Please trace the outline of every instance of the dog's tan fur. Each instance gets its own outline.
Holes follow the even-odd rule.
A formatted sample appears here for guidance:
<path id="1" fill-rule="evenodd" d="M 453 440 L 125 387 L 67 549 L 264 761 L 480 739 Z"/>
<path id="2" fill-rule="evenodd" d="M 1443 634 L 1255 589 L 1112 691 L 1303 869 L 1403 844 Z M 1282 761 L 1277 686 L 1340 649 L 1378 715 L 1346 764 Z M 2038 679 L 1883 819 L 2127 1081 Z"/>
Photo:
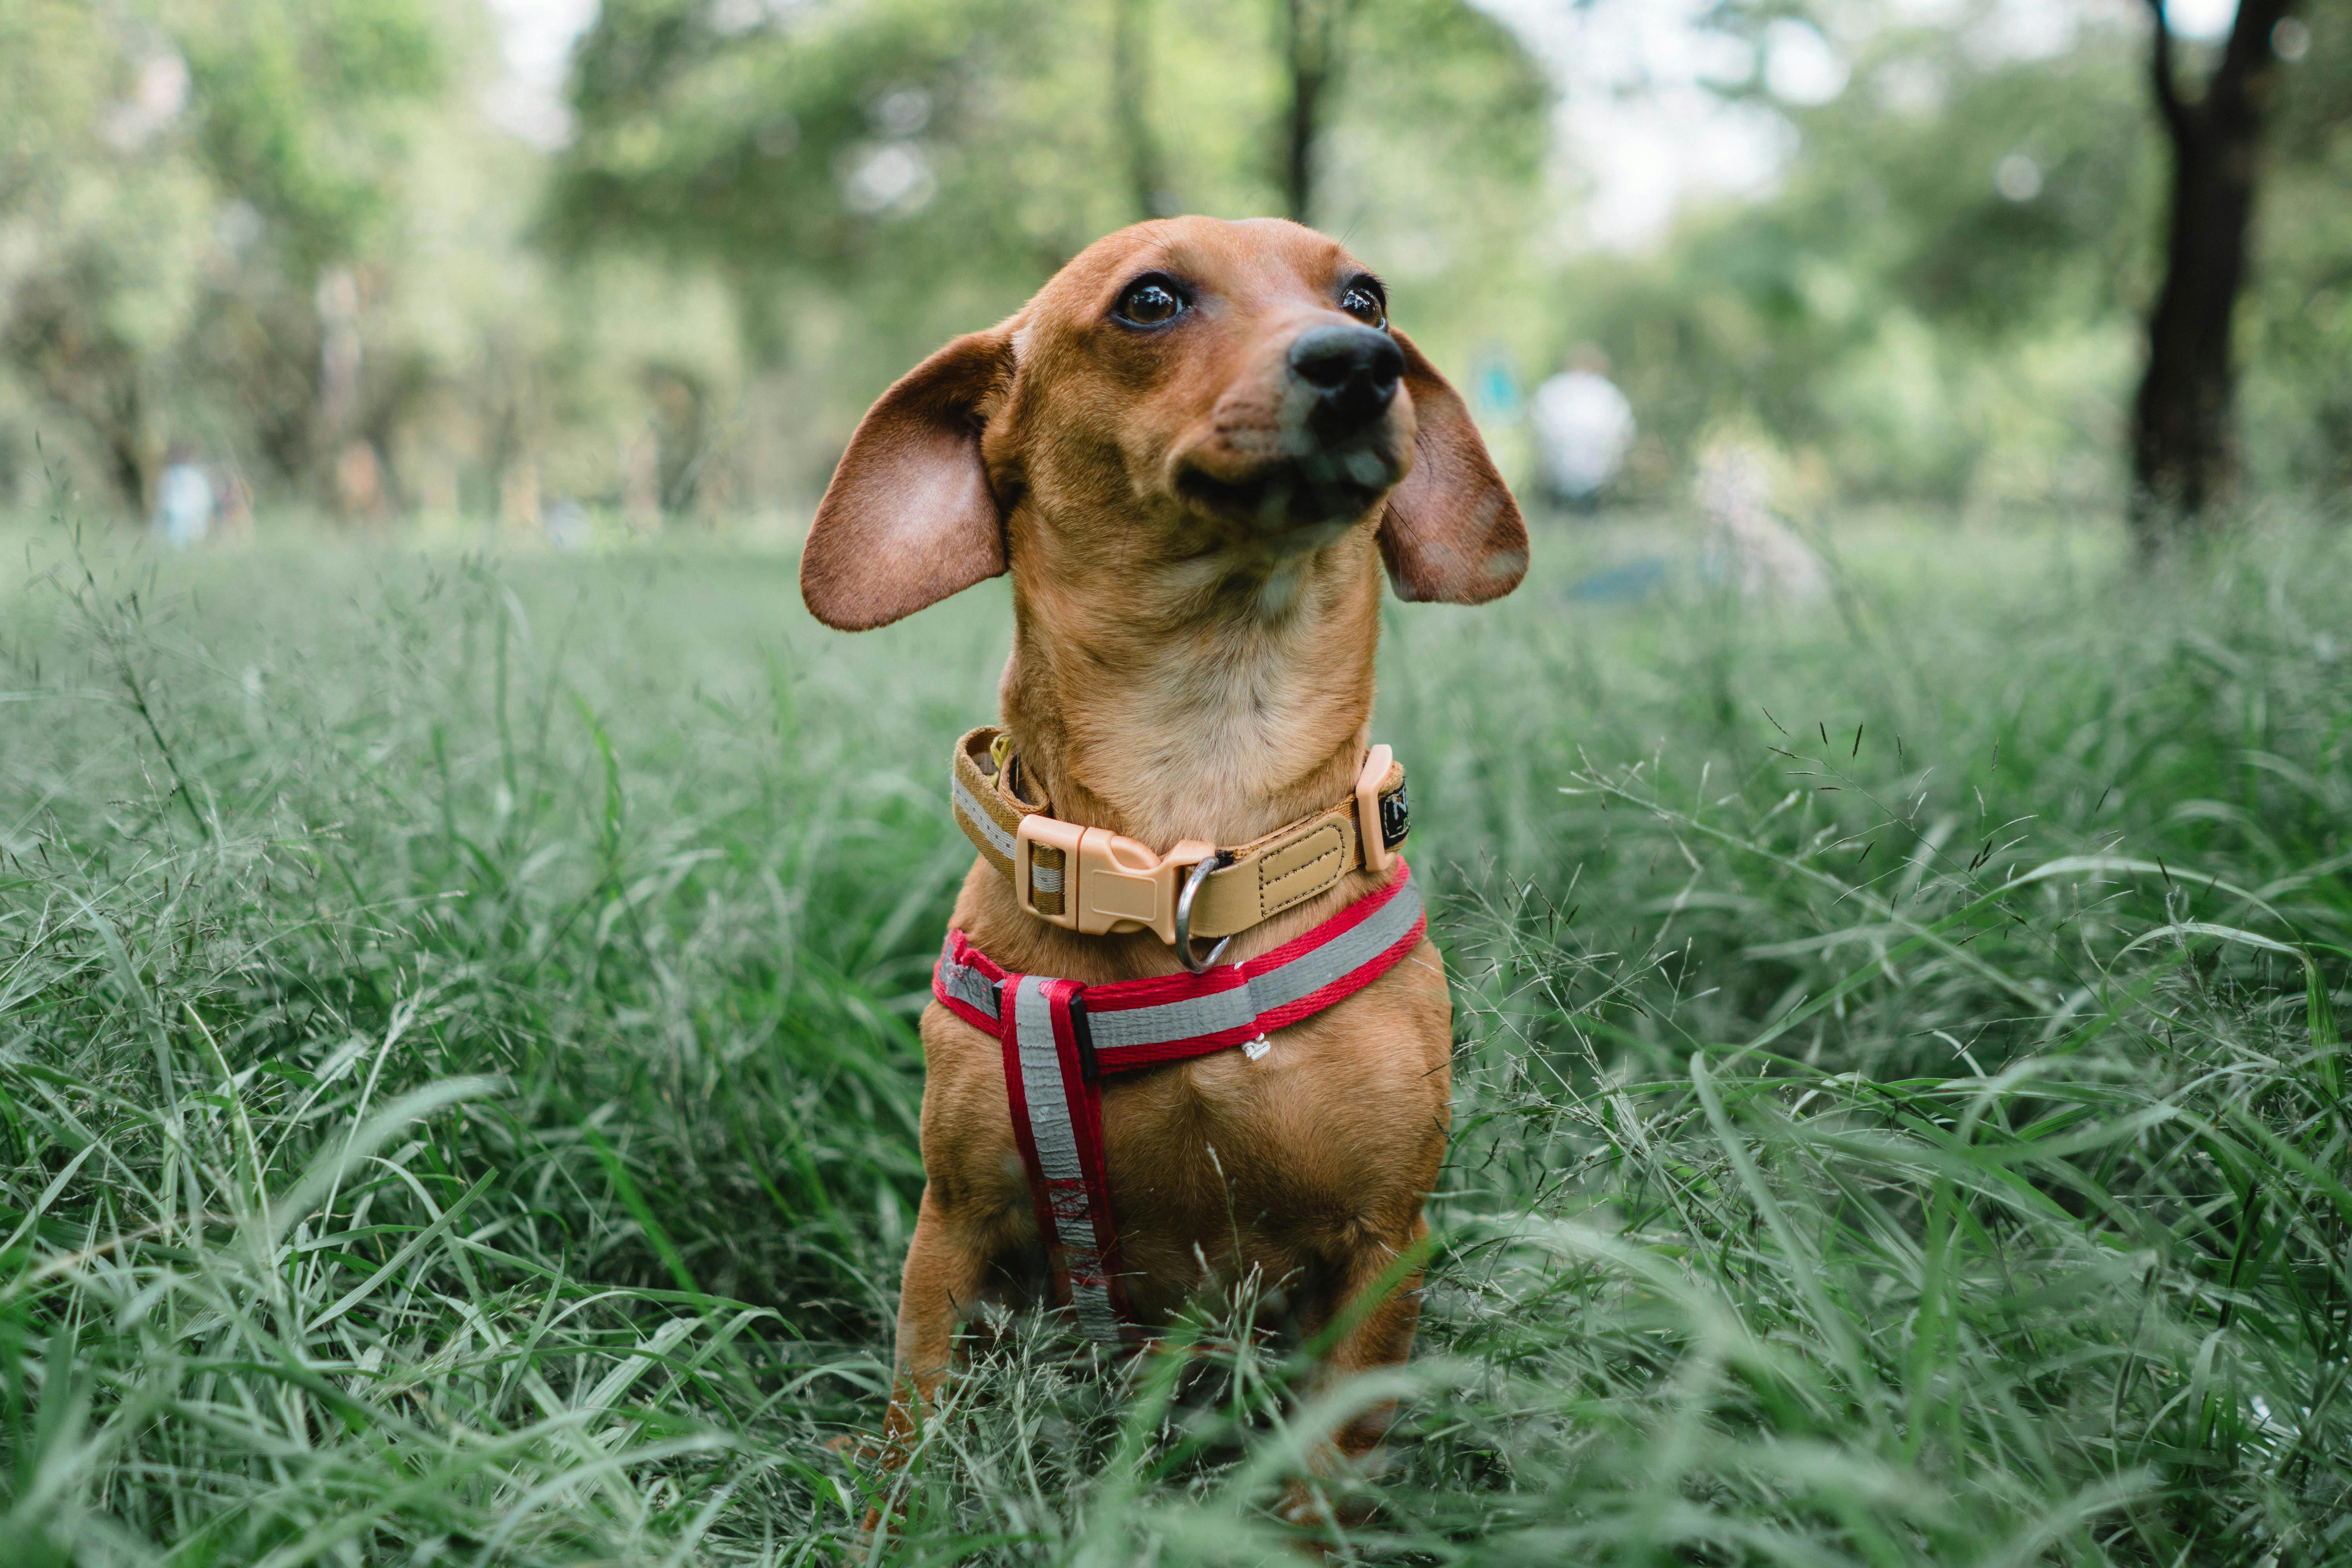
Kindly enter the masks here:
<path id="1" fill-rule="evenodd" d="M 1360 512 L 1285 529 L 1200 499 L 1193 479 L 1242 483 L 1298 452 L 1303 435 L 1284 354 L 1306 327 L 1350 321 L 1338 301 L 1361 268 L 1330 239 L 1278 219 L 1234 224 L 1194 218 L 1138 225 L 1091 246 L 1005 323 L 952 342 L 889 391 L 861 425 L 820 510 L 803 563 L 803 595 L 819 618 L 846 629 L 882 624 L 1008 567 L 1013 578 L 1015 632 L 1000 693 L 1024 791 L 1062 818 L 1128 834 L 1163 851 L 1184 837 L 1236 845 L 1347 796 L 1368 743 L 1382 563 L 1404 596 L 1475 604 L 1510 590 L 1525 568 L 1525 529 L 1457 397 L 1406 340 L 1403 385 L 1358 464 L 1374 479 Z M 1441 1168 L 1449 1113 L 1450 1002 L 1437 950 L 1428 942 L 1367 990 L 1276 1036 L 1263 1061 L 1232 1050 L 1106 1081 L 1102 1101 L 1110 1190 L 1135 1313 L 1159 1321 L 1193 1293 L 1255 1272 L 1286 1294 L 1304 1332 L 1322 1327 L 1423 1232 L 1422 1203 Z M 921 1020 L 928 1074 L 920 1128 L 927 1185 L 904 1270 L 890 1432 L 907 1434 L 947 1373 L 958 1320 L 1042 1282 L 1042 1252 L 1009 1112 L 1000 1045 L 934 1003 Z M 1082 938 L 1023 913 L 1001 875 L 976 860 L 953 921 L 1006 969 L 1097 983 L 1176 972 L 1176 955 L 1150 934 Z M 1340 1374 L 1405 1359 L 1418 1312 L 1414 1279 L 1354 1323 L 1327 1358 Z M 1139 334 L 1108 319 L 1126 283 L 1152 269 L 1185 279 L 1198 304 L 1172 331 Z M 1377 885 L 1363 875 L 1241 936 L 1225 957 L 1238 961 L 1309 929 Z M 1387 1416 L 1375 1411 L 1339 1434 L 1339 1451 L 1359 1456 L 1378 1441 Z"/>

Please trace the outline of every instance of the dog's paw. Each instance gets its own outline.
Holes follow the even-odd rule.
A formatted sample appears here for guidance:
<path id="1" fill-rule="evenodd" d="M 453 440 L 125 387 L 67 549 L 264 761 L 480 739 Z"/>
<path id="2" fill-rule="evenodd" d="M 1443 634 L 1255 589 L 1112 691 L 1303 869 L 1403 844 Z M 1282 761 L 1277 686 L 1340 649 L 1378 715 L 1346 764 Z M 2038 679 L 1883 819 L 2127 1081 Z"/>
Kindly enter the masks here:
<path id="1" fill-rule="evenodd" d="M 1301 1478 L 1290 1481 L 1275 1510 L 1276 1517 L 1302 1534 L 1301 1543 L 1312 1555 L 1328 1558 L 1340 1544 L 1340 1535 L 1370 1525 L 1378 1515 L 1377 1504 L 1368 1497 L 1351 1494 L 1331 1495 L 1325 1484 Z"/>
<path id="2" fill-rule="evenodd" d="M 853 1432 L 843 1433 L 824 1441 L 821 1446 L 827 1452 L 860 1466 L 870 1466 L 882 1462 L 894 1454 L 896 1446 L 881 1434 Z"/>

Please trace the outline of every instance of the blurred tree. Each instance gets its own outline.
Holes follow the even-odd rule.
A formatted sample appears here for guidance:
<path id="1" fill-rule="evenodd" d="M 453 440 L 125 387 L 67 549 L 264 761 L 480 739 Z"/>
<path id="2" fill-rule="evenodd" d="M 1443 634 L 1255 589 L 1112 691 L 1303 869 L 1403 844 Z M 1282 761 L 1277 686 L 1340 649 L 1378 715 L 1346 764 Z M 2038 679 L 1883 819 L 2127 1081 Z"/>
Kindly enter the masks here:
<path id="1" fill-rule="evenodd" d="M 64 0 L 15 0 L 0 8 L 0 211 L 10 215 L 7 266 L 0 268 L 0 357 L 88 432 L 121 499 L 143 510 L 163 441 L 162 407 L 184 383 L 240 405 L 261 451 L 289 477 L 306 479 L 361 419 L 361 328 L 370 251 L 387 237 L 407 121 L 442 83 L 436 17 L 422 0 L 169 0 L 149 7 L 94 7 Z"/>
<path id="2" fill-rule="evenodd" d="M 1113 35 L 1110 105 L 1112 121 L 1125 147 L 1131 211 L 1137 220 L 1166 216 L 1174 210 L 1171 194 L 1167 187 L 1164 161 L 1150 111 L 1151 67 L 1149 0 L 1113 0 Z"/>
<path id="3" fill-rule="evenodd" d="M 2273 47 L 2281 65 L 2270 111 L 2272 154 L 2255 239 L 2258 258 L 2240 320 L 2244 361 L 2237 437 L 2249 470 L 2258 480 L 2295 482 L 2339 494 L 2352 494 L 2352 0 L 2307 0 L 2273 29 Z"/>
<path id="4" fill-rule="evenodd" d="M 783 276 L 906 298 L 969 289 L 992 274 L 1025 273 L 1075 250 L 1087 216 L 1108 220 L 1125 202 L 1099 172 L 1117 165 L 1095 131 L 1102 115 L 1076 110 L 1080 83 L 1045 65 L 1069 49 L 1045 11 L 999 0 L 942 5 L 907 0 L 797 7 L 777 20 L 758 5 L 712 5 L 702 0 L 609 0 L 575 56 L 571 94 L 580 132 L 560 161 L 548 235 L 567 254 L 614 248 L 713 267 L 740 285 Z"/>
<path id="5" fill-rule="evenodd" d="M 1283 188 L 1289 216 L 1302 224 L 1313 221 L 1315 157 L 1324 132 L 1328 102 L 1345 56 L 1348 26 L 1358 0 L 1280 0 L 1283 11 L 1283 38 L 1288 86 L 1288 111 L 1280 145 Z"/>
<path id="6" fill-rule="evenodd" d="M 2014 10 L 1976 0 L 1938 19 L 1897 4 L 1722 0 L 1709 19 L 1749 49 L 1750 69 L 1722 89 L 1785 118 L 1802 138 L 1782 189 L 1764 202 L 1692 216 L 1659 262 L 1577 264 L 1621 292 L 1570 314 L 1616 348 L 1642 337 L 1662 365 L 1633 368 L 1646 428 L 1685 448 L 1710 423 L 1744 420 L 1828 465 L 1843 493 L 2035 495 L 2084 501 L 2124 496 L 2135 522 L 2180 515 L 2180 479 L 2137 470 L 2202 450 L 2208 497 L 2242 455 L 2266 487 L 2341 485 L 2352 469 L 2352 319 L 2342 258 L 2352 253 L 2352 0 L 2311 0 L 2237 13 L 2238 58 L 2253 59 L 2244 90 L 2269 94 L 2263 224 L 2165 221 L 2169 186 L 2186 169 L 2146 110 L 2153 45 L 2132 16 L 2087 8 L 2053 12 L 2051 31 L 2016 33 Z M 1772 30 L 1810 26 L 1852 68 L 1844 91 L 1816 106 L 1780 101 L 1766 85 Z M 2195 305 L 2219 273 L 2198 258 L 2174 268 L 2168 240 L 2234 253 L 2244 308 L 2232 316 Z M 2221 409 L 2202 443 L 2155 435 L 2157 409 Z M 2192 121 L 2227 114 L 2214 92 L 2189 84 L 2171 94 Z M 2207 49 L 2167 37 L 2167 53 L 2198 51 L 2221 69 L 2232 46 Z M 2254 416 L 2231 427 L 2227 409 L 2238 379 Z M 2204 394 L 2176 395 L 2199 363 Z M 2161 320 L 2170 348 L 2156 353 L 2150 329 Z"/>
<path id="7" fill-rule="evenodd" d="M 144 510 L 165 440 L 158 415 L 167 359 L 194 316 L 209 196 L 199 173 L 177 154 L 172 133 L 188 96 L 185 67 L 167 50 L 99 28 L 89 7 L 70 0 L 18 0 L 0 8 L 0 357 L 52 411 L 63 414 L 88 437 L 104 475 L 128 506 Z"/>
<path id="8" fill-rule="evenodd" d="M 1487 270 L 1530 232 L 1548 137 L 1548 91 L 1540 72 L 1506 27 L 1459 0 L 1316 0 L 1312 59 L 1293 48 L 1266 0 L 1097 0 L 1053 8 L 1003 0 L 825 0 L 788 7 L 688 0 L 608 0 L 575 57 L 570 93 L 580 133 L 561 156 L 545 232 L 562 255 L 634 251 L 719 272 L 740 295 L 754 348 L 773 362 L 795 337 L 836 331 L 835 353 L 860 362 L 855 405 L 939 338 L 1005 310 L 1099 234 L 1150 214 L 1187 209 L 1244 215 L 1310 202 L 1323 221 L 1363 235 L 1444 229 L 1411 248 Z M 1297 115 L 1298 61 L 1318 71 L 1307 121 Z M 1347 81 L 1337 75 L 1342 13 L 1351 16 Z"/>
<path id="9" fill-rule="evenodd" d="M 630 517 L 803 500 L 877 388 L 943 337 L 1010 310 L 1053 268 L 1099 233 L 1150 213 L 1306 211 L 1384 271 L 1402 321 L 1449 370 L 1484 364 L 1482 412 L 1508 452 L 1509 361 L 1533 377 L 1581 338 L 1608 347 L 1646 434 L 1634 477 L 1658 495 L 1713 433 L 1731 426 L 1777 444 L 1827 495 L 2042 501 L 2103 514 L 2129 491 L 2133 401 L 2165 272 L 2166 133 L 2147 110 L 2149 48 L 2140 6 L 1979 0 L 1725 0 L 1710 11 L 1724 89 L 1795 151 L 1769 193 L 1691 212 L 1653 254 L 1554 251 L 1547 85 L 1520 43 L 1486 10 L 1447 0 L 607 0 L 569 82 L 580 135 L 553 157 L 493 127 L 480 108 L 502 67 L 480 0 L 0 0 L 0 498 L 26 495 L 34 445 L 140 508 L 166 442 L 186 437 L 273 496 L 329 492 L 337 459 L 364 445 L 389 500 L 443 517 L 497 504 L 527 527 L 541 497 L 607 501 Z M 2245 230 L 2229 461 L 2264 489 L 2352 484 L 2352 0 L 2297 0 L 2270 33 L 2261 222 Z M 1791 37 L 1835 60 L 1821 91 L 1776 94 L 1771 62 Z M 2228 51 L 2179 43 L 2179 98 L 2193 115 L 2216 111 L 2200 83 Z"/>
<path id="10" fill-rule="evenodd" d="M 2175 63 L 2175 43 L 2163 0 L 2147 0 L 2154 20 L 2149 55 L 2153 91 L 2172 157 L 2164 284 L 2147 325 L 2147 362 L 2133 414 L 2130 518 L 2142 554 L 2153 553 L 2180 527 L 2200 520 L 2230 486 L 2235 466 L 2231 425 L 2236 377 L 2232 344 L 2237 304 L 2248 267 L 2248 244 L 2258 181 L 2264 163 L 2264 121 L 2279 61 L 2273 38 L 2293 8 L 2291 0 L 2241 0 L 2219 59 L 2194 95 L 2183 93 Z"/>
<path id="11" fill-rule="evenodd" d="M 433 107 L 446 80 L 443 43 L 428 0 L 169 0 L 161 13 L 194 78 L 194 147 L 220 192 L 258 219 L 254 238 L 264 253 L 239 269 L 236 287 L 220 291 L 210 332 L 210 350 L 243 364 L 252 421 L 266 457 L 289 478 L 323 480 L 321 470 L 359 430 L 365 340 L 360 319 L 372 287 L 368 258 L 387 240 L 396 210 L 397 177 L 422 114 Z"/>
<path id="12" fill-rule="evenodd" d="M 1822 485 L 1851 497 L 2090 496 L 2113 490 L 2124 408 L 2114 386 L 2128 364 L 2133 317 L 2147 292 L 2151 159 L 2141 124 L 2137 37 L 2114 21 L 2086 21 L 2063 48 L 2007 52 L 1989 45 L 1998 18 L 1987 3 L 1948 23 L 1928 23 L 1895 5 L 1795 6 L 1776 3 L 1717 7 L 1715 24 L 1745 47 L 1746 70 L 1717 84 L 1723 94 L 1793 128 L 1798 146 L 1777 189 L 1766 198 L 1692 212 L 1659 255 L 1578 257 L 1564 268 L 1562 330 L 1531 369 L 1549 369 L 1567 342 L 1587 337 L 1606 346 L 1654 447 L 1646 470 L 1660 480 L 1684 472 L 1712 432 L 1728 426 L 1770 438 L 1822 472 Z M 1843 89 L 1817 103 L 1787 102 L 1768 86 L 1772 29 L 1810 18 L 1847 72 Z"/>

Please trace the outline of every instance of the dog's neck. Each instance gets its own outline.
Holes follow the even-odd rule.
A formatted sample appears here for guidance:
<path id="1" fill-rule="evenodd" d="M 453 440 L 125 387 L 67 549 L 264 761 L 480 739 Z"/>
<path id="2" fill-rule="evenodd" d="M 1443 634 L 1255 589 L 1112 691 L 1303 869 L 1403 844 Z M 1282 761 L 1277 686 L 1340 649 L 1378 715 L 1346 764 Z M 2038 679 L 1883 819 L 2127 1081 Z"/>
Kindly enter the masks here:
<path id="1" fill-rule="evenodd" d="M 1277 562 L 1235 563 L 1220 555 L 1099 573 L 1068 562 L 1015 560 L 1015 640 L 1000 694 L 1024 795 L 1047 800 L 1055 817 L 1129 835 L 1163 852 L 1183 838 L 1234 847 L 1347 796 L 1363 759 L 1373 692 L 1381 569 L 1371 528 L 1364 524 L 1316 549 Z"/>

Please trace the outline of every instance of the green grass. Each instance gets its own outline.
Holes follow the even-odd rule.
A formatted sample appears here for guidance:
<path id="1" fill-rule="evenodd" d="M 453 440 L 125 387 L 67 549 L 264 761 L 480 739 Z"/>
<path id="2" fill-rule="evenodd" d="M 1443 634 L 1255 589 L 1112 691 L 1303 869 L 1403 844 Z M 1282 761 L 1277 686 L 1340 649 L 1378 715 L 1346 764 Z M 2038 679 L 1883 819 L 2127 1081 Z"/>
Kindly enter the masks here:
<path id="1" fill-rule="evenodd" d="M 1293 1561 L 1267 1509 L 1293 1458 L 1354 1400 L 1401 1394 L 1407 1412 L 1351 1550 L 1372 1561 L 1497 1563 L 2313 1563 L 2352 1561 L 2352 1169 L 2336 1024 L 2352 940 L 2352 548 L 2334 534 L 2281 531 L 2143 583 L 2080 535 L 1851 529 L 1835 602 L 1801 614 L 1748 613 L 1694 584 L 1642 609 L 1586 607 L 1564 589 L 1599 546 L 1541 539 L 1538 578 L 1494 611 L 1391 610 L 1379 727 L 1414 770 L 1415 847 L 1457 984 L 1456 1128 L 1418 1359 L 1403 1373 L 1298 1401 L 1292 1348 L 1251 1338 L 1248 1298 L 1203 1306 L 1195 1356 L 1106 1377 L 1036 1321 L 976 1363 L 909 1467 L 905 1530 L 876 1548 L 854 1538 L 871 1480 L 851 1447 L 880 1417 L 896 1272 L 919 1192 L 917 1012 L 966 846 L 943 810 L 946 742 L 989 712 L 1006 622 L 1001 584 L 856 640 L 807 622 L 786 559 L 709 548 L 488 564 L 320 546 L 152 566 L 51 527 L 26 537 L 0 629 L 0 1559 L 81 1564 Z"/>

